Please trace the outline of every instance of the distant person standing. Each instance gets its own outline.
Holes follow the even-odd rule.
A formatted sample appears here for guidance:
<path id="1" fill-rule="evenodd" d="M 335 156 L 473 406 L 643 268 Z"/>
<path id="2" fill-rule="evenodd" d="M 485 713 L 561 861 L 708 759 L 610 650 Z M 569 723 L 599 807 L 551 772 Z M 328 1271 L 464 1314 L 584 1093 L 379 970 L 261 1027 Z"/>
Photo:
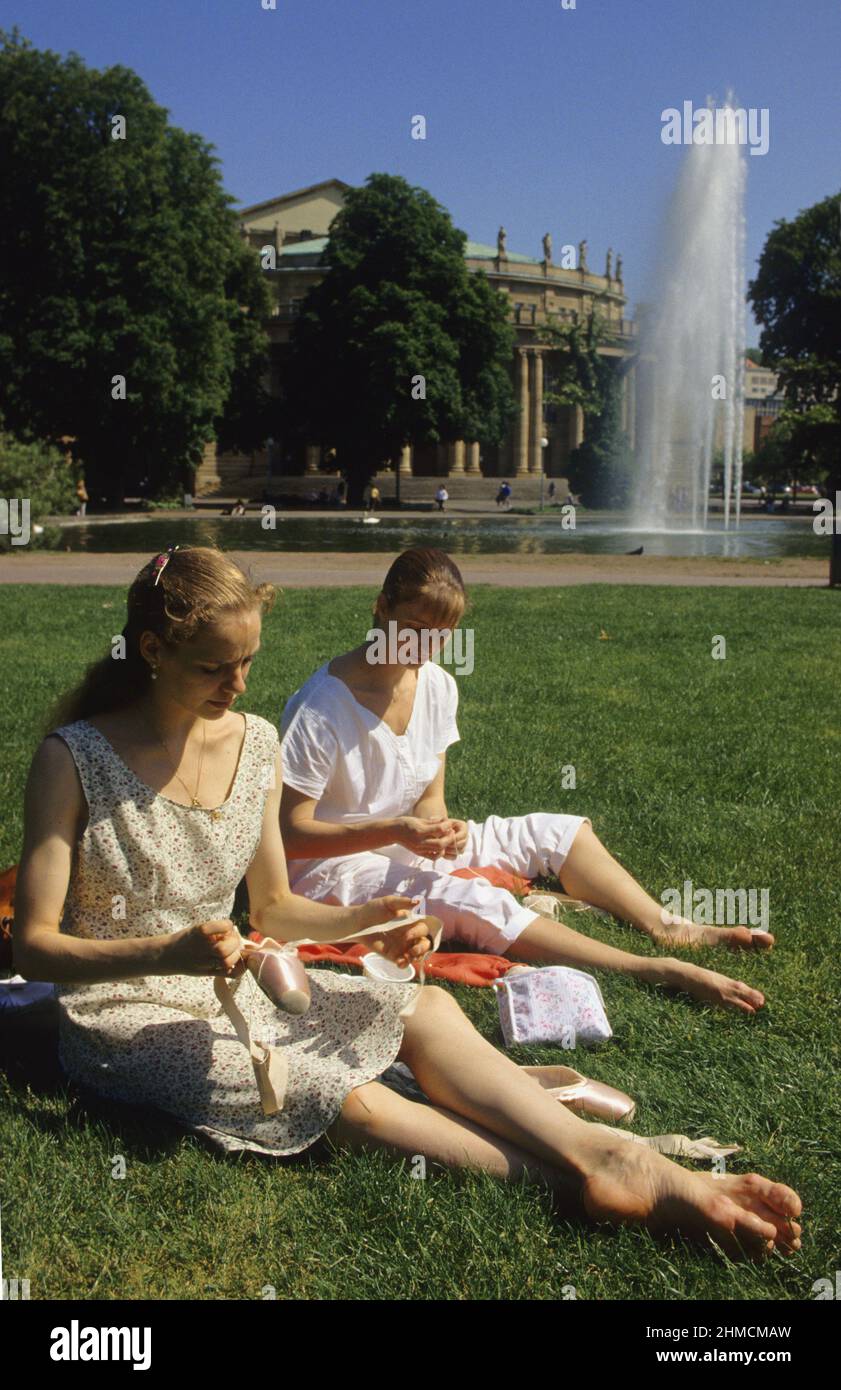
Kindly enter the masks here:
<path id="1" fill-rule="evenodd" d="M 496 496 L 496 504 L 499 508 L 500 504 L 507 508 L 510 504 L 510 499 L 512 490 L 507 481 L 503 481 Z"/>
<path id="2" fill-rule="evenodd" d="M 556 485 L 554 479 L 549 481 L 548 492 L 548 499 L 551 504 L 554 501 L 556 493 Z"/>
<path id="3" fill-rule="evenodd" d="M 381 497 L 379 489 L 376 484 L 371 483 L 369 494 L 369 511 L 373 511 L 379 508 L 381 501 Z"/>
<path id="4" fill-rule="evenodd" d="M 444 506 L 449 497 L 446 487 L 442 484 L 438 488 L 435 495 L 435 500 L 440 511 L 444 511 Z"/>
<path id="5" fill-rule="evenodd" d="M 79 505 L 77 510 L 76 515 L 80 517 L 85 517 L 86 513 L 86 505 L 90 499 L 83 478 L 80 477 L 76 486 L 76 494 Z"/>

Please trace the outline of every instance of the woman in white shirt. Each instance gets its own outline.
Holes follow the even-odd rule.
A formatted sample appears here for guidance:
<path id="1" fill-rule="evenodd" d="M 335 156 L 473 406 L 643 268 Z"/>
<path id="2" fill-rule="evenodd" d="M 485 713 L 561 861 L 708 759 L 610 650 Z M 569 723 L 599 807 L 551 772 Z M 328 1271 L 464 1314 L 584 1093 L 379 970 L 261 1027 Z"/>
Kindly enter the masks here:
<path id="1" fill-rule="evenodd" d="M 614 969 L 685 991 L 702 1000 L 752 1014 L 765 1003 L 762 994 L 745 983 L 673 958 L 645 958 L 600 943 L 517 901 L 513 894 L 480 878 L 453 877 L 453 869 L 494 867 L 527 878 L 554 873 L 570 896 L 603 908 L 668 946 L 727 943 L 735 947 L 773 944 L 770 934 L 752 935 L 747 928 L 703 927 L 679 918 L 667 922 L 662 908 L 603 847 L 585 816 L 541 812 L 508 818 L 493 815 L 481 822 L 450 818 L 445 801 L 445 750 L 459 738 L 456 722 L 458 692 L 455 678 L 428 658 L 442 634 L 454 631 L 467 601 L 458 568 L 443 551 L 419 548 L 404 552 L 391 566 L 373 611 L 380 636 L 323 664 L 287 702 L 282 721 L 283 786 L 281 824 L 293 891 L 320 901 L 352 905 L 389 893 L 423 894 L 426 911 L 442 919 L 445 937 L 524 961 Z"/>
<path id="2" fill-rule="evenodd" d="M 336 941 L 357 933 L 391 961 L 420 960 L 431 949 L 427 923 L 399 921 L 410 902 L 392 898 L 350 912 L 305 901 L 289 891 L 279 824 L 281 762 L 276 729 L 261 717 L 233 713 L 260 645 L 261 619 L 273 600 L 271 585 L 257 585 L 214 548 L 172 546 L 142 568 L 129 590 L 123 661 L 106 653 L 66 695 L 33 759 L 25 794 L 23 851 L 16 884 L 14 958 L 25 977 L 58 984 L 60 1060 L 68 1076 L 108 1099 L 159 1107 L 228 1150 L 252 1150 L 278 1156 L 304 1152 L 323 1136 L 340 1146 L 482 1170 L 502 1179 L 543 1181 L 569 1206 L 595 1219 L 711 1238 L 734 1255 L 800 1247 L 800 1203 L 794 1190 L 756 1175 L 692 1173 L 653 1151 L 582 1119 L 477 1032 L 448 991 L 310 970 L 311 1008 L 302 1016 L 277 1008 L 258 990 L 252 1001 L 263 1042 L 232 1009 L 231 992 L 255 946 L 243 941 L 230 917 L 236 884 L 247 877 L 250 921 L 269 939 Z M 431 1104 L 400 1097 L 377 1078 L 396 1056 L 410 1068 Z"/>

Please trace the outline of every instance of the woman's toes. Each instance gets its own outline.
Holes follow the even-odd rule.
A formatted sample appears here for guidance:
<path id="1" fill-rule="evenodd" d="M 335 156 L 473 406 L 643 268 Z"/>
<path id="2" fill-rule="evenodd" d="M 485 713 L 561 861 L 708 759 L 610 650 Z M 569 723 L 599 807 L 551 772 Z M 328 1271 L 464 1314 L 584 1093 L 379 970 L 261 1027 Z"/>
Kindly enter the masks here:
<path id="1" fill-rule="evenodd" d="M 775 940 L 772 934 L 768 932 L 755 932 L 745 926 L 723 929 L 731 949 L 737 950 L 770 949 L 773 945 Z"/>
<path id="2" fill-rule="evenodd" d="M 769 932 L 751 932 L 751 945 L 753 949 L 761 949 L 766 950 L 771 948 L 775 942 L 774 936 Z"/>
<path id="3" fill-rule="evenodd" d="M 775 1183 L 755 1173 L 735 1177 L 728 1195 L 743 1208 L 774 1228 L 776 1245 L 782 1250 L 790 1252 L 800 1248 L 801 1225 L 793 1218 L 801 1214 L 802 1204 L 796 1193 L 785 1184 Z"/>
<path id="4" fill-rule="evenodd" d="M 786 1184 L 772 1181 L 757 1174 L 753 1173 L 745 1176 L 750 1189 L 758 1195 L 775 1211 L 784 1217 L 793 1219 L 799 1217 L 802 1212 L 802 1203 L 797 1193 Z"/>
<path id="5" fill-rule="evenodd" d="M 765 1003 L 764 995 L 759 991 L 751 987 L 743 981 L 735 981 L 735 997 L 741 1002 L 750 1006 L 750 1011 L 753 1012 L 763 1007 Z"/>
<path id="6" fill-rule="evenodd" d="M 722 929 L 722 935 L 731 949 L 739 950 L 746 949 L 752 949 L 754 937 L 748 928 L 743 926 L 738 927 Z"/>
<path id="7" fill-rule="evenodd" d="M 759 1213 L 739 1204 L 734 1203 L 736 1210 L 732 1220 L 728 1219 L 725 1226 L 735 1241 L 748 1252 L 761 1253 L 773 1251 L 778 1235 L 778 1228 L 774 1223 L 763 1218 Z"/>
<path id="8" fill-rule="evenodd" d="M 749 1002 L 735 995 L 730 1001 L 732 1005 L 737 1011 L 745 1013 L 752 1017 L 756 1012 L 756 1008 Z"/>
<path id="9" fill-rule="evenodd" d="M 753 1257 L 765 1255 L 766 1251 L 773 1248 L 777 1232 L 773 1223 L 765 1221 L 740 1201 L 724 1193 L 709 1200 L 704 1209 L 704 1226 L 709 1237 L 729 1255 L 734 1258 L 746 1255 Z"/>

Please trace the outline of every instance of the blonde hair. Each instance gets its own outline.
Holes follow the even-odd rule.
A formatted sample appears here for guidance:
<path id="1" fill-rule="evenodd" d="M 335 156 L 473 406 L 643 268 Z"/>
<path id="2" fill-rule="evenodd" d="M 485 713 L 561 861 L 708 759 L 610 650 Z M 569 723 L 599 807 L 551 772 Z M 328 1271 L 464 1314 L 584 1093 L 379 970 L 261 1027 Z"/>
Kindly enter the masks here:
<path id="1" fill-rule="evenodd" d="M 145 563 L 129 588 L 127 603 L 128 618 L 121 634 L 125 640 L 125 658 L 116 660 L 110 652 L 89 666 L 80 684 L 60 697 L 51 711 L 46 731 L 98 714 L 125 708 L 147 692 L 151 679 L 151 668 L 140 652 L 139 640 L 144 631 L 154 632 L 165 645 L 172 646 L 191 641 L 202 628 L 229 614 L 245 613 L 258 606 L 263 616 L 271 609 L 277 595 L 274 585 L 267 583 L 254 584 L 249 574 L 216 547 L 198 546 L 177 547 L 169 550 L 169 557 L 161 570 L 162 554 Z"/>

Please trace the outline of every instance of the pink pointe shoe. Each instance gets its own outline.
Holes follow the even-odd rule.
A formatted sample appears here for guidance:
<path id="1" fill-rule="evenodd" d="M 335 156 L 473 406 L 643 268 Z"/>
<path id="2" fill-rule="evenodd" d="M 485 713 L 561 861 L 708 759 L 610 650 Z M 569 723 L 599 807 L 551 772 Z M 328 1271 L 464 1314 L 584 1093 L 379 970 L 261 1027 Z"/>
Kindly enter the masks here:
<path id="1" fill-rule="evenodd" d="M 542 1085 L 541 1076 L 551 1071 L 564 1071 L 571 1079 L 568 1083 L 558 1087 L 545 1086 L 547 1093 L 571 1109 L 595 1116 L 612 1124 L 629 1123 L 634 1117 L 636 1102 L 626 1094 L 608 1085 L 586 1077 L 572 1068 L 562 1067 L 524 1068 L 531 1075 Z"/>
<path id="2" fill-rule="evenodd" d="M 279 947 L 263 942 L 260 948 L 252 946 L 245 958 L 246 965 L 259 987 L 277 1007 L 295 1015 L 306 1013 L 310 1007 L 311 997 L 310 983 L 305 968 L 294 947 Z"/>
<path id="3" fill-rule="evenodd" d="M 629 1096 L 606 1084 L 581 1076 L 579 1080 L 569 1085 L 558 1088 L 548 1088 L 548 1093 L 552 1095 L 561 1103 L 574 1110 L 579 1110 L 615 1124 L 622 1123 L 630 1123 L 635 1113 L 636 1104 Z"/>

